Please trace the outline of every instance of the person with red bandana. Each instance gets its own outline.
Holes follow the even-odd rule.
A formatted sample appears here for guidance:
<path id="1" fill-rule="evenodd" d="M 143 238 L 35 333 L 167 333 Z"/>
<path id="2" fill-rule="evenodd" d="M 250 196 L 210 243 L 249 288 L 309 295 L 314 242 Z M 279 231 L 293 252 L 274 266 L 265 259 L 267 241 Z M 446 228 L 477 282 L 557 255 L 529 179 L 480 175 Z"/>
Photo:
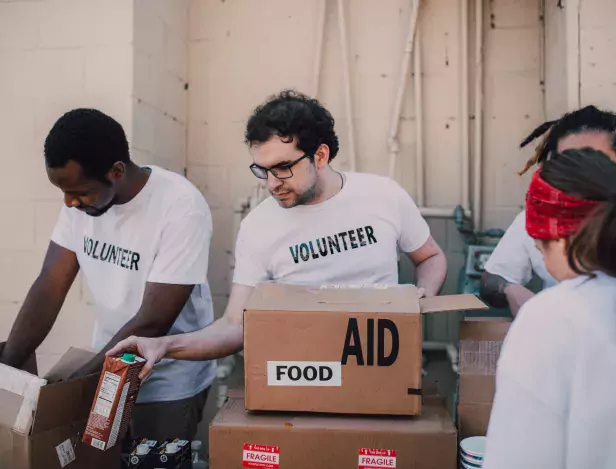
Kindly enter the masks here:
<path id="1" fill-rule="evenodd" d="M 616 277 L 616 164 L 600 151 L 586 148 L 578 150 L 567 150 L 550 158 L 533 176 L 526 198 L 526 230 L 543 256 L 548 271 L 560 283 L 534 296 L 524 303 L 506 338 L 499 361 L 496 378 L 496 393 L 488 430 L 484 469 L 571 469 L 575 468 L 612 469 L 616 467 L 615 423 L 616 414 Z"/>
<path id="2" fill-rule="evenodd" d="M 534 293 L 526 287 L 535 275 L 541 280 L 542 289 L 548 288 L 558 283 L 547 271 L 541 254 L 535 247 L 533 241 L 525 231 L 525 211 L 518 214 L 501 239 L 487 262 L 480 286 L 480 296 L 488 304 L 497 308 L 508 308 L 514 318 L 520 308 Z M 522 149 L 538 138 L 544 136 L 524 168 L 518 174 L 523 175 L 536 164 L 540 165 L 555 153 L 570 149 L 590 147 L 602 151 L 616 161 L 616 151 L 614 145 L 614 133 L 616 129 L 616 115 L 612 112 L 589 105 L 566 114 L 556 120 L 546 122 L 537 127 L 520 145 Z"/>

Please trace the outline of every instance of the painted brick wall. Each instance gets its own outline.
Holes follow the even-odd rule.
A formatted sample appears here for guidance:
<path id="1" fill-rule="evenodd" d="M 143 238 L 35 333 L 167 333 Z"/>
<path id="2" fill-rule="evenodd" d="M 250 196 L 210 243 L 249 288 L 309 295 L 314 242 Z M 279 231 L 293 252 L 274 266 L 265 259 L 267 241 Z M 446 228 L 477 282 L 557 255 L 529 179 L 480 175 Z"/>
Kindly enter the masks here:
<path id="1" fill-rule="evenodd" d="M 0 216 L 6 223 L 0 233 L 0 340 L 4 340 L 30 286 L 38 274 L 61 203 L 61 193 L 48 182 L 44 169 L 43 150 L 44 138 L 56 119 L 63 113 L 75 107 L 95 107 L 115 117 L 125 128 L 134 158 L 140 163 L 153 163 L 181 173 L 185 167 L 187 42 L 187 2 L 180 0 L 147 1 L 141 0 L 35 0 L 35 1 L 0 1 L 0 153 L 6 176 L 0 188 Z M 39 365 L 43 371 L 52 365 L 69 346 L 89 346 L 93 324 L 90 295 L 84 280 L 78 278 L 50 335 L 38 350 Z"/>

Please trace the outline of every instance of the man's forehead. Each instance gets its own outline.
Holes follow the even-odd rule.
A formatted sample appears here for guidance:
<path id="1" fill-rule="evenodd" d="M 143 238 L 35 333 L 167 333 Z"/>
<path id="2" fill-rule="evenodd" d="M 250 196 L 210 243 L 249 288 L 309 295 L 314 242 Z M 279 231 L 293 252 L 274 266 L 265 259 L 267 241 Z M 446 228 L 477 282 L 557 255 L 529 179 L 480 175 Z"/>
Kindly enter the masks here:
<path id="1" fill-rule="evenodd" d="M 47 168 L 48 174 L 55 184 L 68 188 L 79 188 L 88 185 L 89 180 L 86 178 L 80 165 L 70 159 L 64 167 L 52 168 Z"/>
<path id="2" fill-rule="evenodd" d="M 277 137 L 272 137 L 271 139 L 263 143 L 253 145 L 250 151 L 256 164 L 263 166 L 271 166 L 295 160 L 300 152 L 297 148 L 294 141 L 286 142 Z"/>

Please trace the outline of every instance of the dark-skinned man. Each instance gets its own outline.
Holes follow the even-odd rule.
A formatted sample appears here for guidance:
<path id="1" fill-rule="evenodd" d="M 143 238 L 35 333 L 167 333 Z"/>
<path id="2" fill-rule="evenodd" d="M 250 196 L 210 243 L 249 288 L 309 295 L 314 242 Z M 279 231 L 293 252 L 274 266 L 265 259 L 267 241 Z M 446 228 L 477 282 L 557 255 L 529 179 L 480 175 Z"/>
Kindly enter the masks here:
<path id="1" fill-rule="evenodd" d="M 212 299 L 206 276 L 212 227 L 210 210 L 201 193 L 183 177 L 156 166 L 140 167 L 130 160 L 128 143 L 122 125 L 98 110 L 76 109 L 65 114 L 54 124 L 45 141 L 45 163 L 49 179 L 64 195 L 64 202 L 40 273 L 28 293 L 0 357 L 1 363 L 20 368 L 47 336 L 79 271 L 84 275 L 95 301 L 95 324 L 93 347 L 100 352 L 73 377 L 100 372 L 107 351 L 120 341 L 135 334 L 152 338 L 202 329 L 213 321 Z M 169 359 L 157 365 L 148 381 L 143 383 L 134 409 L 131 429 L 133 436 L 160 439 L 175 437 L 191 439 L 195 434 L 215 371 L 214 362 L 188 362 Z"/>

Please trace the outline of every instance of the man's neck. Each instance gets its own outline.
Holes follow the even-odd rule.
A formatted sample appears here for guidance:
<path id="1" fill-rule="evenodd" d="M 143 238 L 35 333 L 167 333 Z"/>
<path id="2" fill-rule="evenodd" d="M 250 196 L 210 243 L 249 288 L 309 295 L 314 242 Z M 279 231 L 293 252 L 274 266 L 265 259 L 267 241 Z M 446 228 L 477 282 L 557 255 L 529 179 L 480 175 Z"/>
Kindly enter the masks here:
<path id="1" fill-rule="evenodd" d="M 126 178 L 122 186 L 118 191 L 116 197 L 116 204 L 119 205 L 127 203 L 135 197 L 145 186 L 151 174 L 151 169 L 142 168 L 132 163 L 127 165 Z"/>
<path id="2" fill-rule="evenodd" d="M 343 175 L 329 166 L 328 169 L 324 171 L 320 179 L 320 187 L 317 196 L 314 200 L 311 205 L 320 204 L 333 197 L 341 191 L 343 184 Z"/>

